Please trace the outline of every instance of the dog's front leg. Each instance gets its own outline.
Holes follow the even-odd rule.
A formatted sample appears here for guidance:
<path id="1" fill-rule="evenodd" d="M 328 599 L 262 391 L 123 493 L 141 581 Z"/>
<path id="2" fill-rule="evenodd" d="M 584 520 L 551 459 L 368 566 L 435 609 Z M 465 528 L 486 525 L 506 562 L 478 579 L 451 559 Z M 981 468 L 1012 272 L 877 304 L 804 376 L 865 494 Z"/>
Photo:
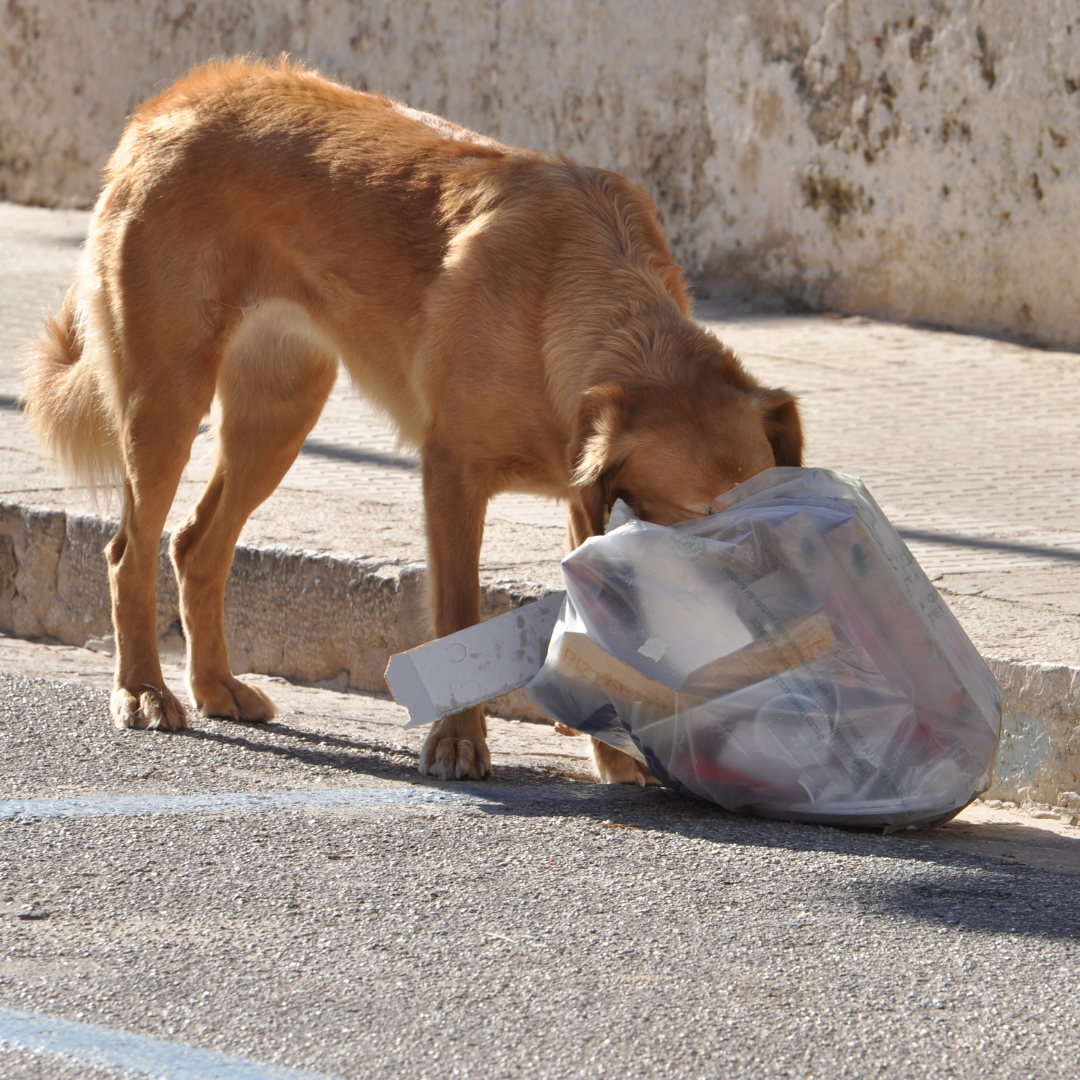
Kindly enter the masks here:
<path id="1" fill-rule="evenodd" d="M 436 636 L 443 636 L 476 624 L 480 618 L 479 562 L 488 493 L 480 477 L 435 442 L 428 442 L 423 451 L 423 479 L 429 559 L 430 597 L 433 605 Z M 420 772 L 443 780 L 485 777 L 491 773 L 490 756 L 486 742 L 487 724 L 480 706 L 446 716 L 434 724 L 422 748 Z"/>
<path id="2" fill-rule="evenodd" d="M 628 783 L 643 786 L 661 784 L 647 768 L 630 755 L 592 737 L 592 757 L 597 772 L 604 783 Z M 576 548 L 592 535 L 599 535 L 601 524 L 596 513 L 590 514 L 589 509 L 579 491 L 574 491 L 567 501 L 567 529 L 569 550 Z M 560 734 L 580 735 L 578 731 L 556 723 L 556 731 Z"/>

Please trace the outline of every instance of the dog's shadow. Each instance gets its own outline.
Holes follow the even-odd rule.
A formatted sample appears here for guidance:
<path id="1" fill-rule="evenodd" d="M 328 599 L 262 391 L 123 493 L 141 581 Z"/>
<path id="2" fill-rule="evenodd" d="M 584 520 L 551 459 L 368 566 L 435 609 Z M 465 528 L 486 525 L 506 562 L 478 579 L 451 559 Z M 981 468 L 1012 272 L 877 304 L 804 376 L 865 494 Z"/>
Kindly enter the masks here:
<path id="1" fill-rule="evenodd" d="M 270 725 L 236 724 L 226 731 L 189 729 L 182 736 L 269 755 L 344 775 L 363 775 L 442 790 L 489 815 L 517 818 L 561 817 L 607 829 L 631 843 L 642 837 L 672 835 L 703 842 L 709 857 L 724 861 L 734 847 L 825 853 L 846 857 L 895 859 L 926 865 L 924 873 L 889 875 L 882 884 L 868 880 L 837 894 L 846 906 L 854 901 L 865 914 L 910 918 L 960 930 L 1019 934 L 1055 939 L 1080 940 L 1080 913 L 1071 902 L 1062 876 L 1080 873 L 1080 841 L 1013 821 L 985 827 L 987 844 L 973 839 L 982 827 L 950 823 L 935 829 L 884 836 L 873 832 L 777 821 L 734 812 L 664 789 L 590 783 L 561 774 L 557 766 L 502 765 L 493 780 L 446 783 L 422 780 L 417 773 L 418 753 L 409 747 L 365 738 L 315 732 L 277 721 Z M 1050 856 L 1043 866 L 1011 861 L 1007 855 L 1045 849 Z M 1036 906 L 1025 900 L 1035 892 L 1044 898 Z"/>
<path id="2" fill-rule="evenodd" d="M 186 728 L 173 735 L 266 755 L 301 765 L 344 774 L 370 775 L 416 784 L 419 753 L 411 747 L 365 737 L 330 734 L 292 726 L 284 716 L 268 724 L 240 722 L 219 723 L 212 729 Z M 581 776 L 571 776 L 557 766 L 501 765 L 497 767 L 500 780 L 533 788 L 553 781 L 581 782 Z M 448 791 L 461 790 L 461 785 L 448 784 Z"/>
<path id="3" fill-rule="evenodd" d="M 418 754 L 404 746 L 353 737 L 317 732 L 292 726 L 278 718 L 268 724 L 239 722 L 216 725 L 213 729 L 187 728 L 173 734 L 177 736 L 266 755 L 285 761 L 338 772 L 377 775 L 385 779 L 389 773 L 398 774 L 403 779 L 414 776 Z"/>

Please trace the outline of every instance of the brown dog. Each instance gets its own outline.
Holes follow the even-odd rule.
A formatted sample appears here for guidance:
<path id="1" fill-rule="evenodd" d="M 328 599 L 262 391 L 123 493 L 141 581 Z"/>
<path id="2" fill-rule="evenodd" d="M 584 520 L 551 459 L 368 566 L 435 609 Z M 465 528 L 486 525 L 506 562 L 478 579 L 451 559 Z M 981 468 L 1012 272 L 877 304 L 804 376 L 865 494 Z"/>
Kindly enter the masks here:
<path id="1" fill-rule="evenodd" d="M 160 536 L 200 422 L 218 398 L 221 417 L 216 467 L 197 507 L 172 540 L 193 697 L 203 715 L 253 721 L 273 716 L 271 700 L 231 674 L 223 632 L 223 593 L 234 546 L 247 516 L 275 490 L 320 414 L 342 358 L 355 382 L 394 417 L 403 439 L 421 449 L 435 633 L 445 635 L 479 620 L 479 556 L 487 500 L 507 488 L 567 499 L 570 544 L 602 531 L 608 508 L 621 495 L 642 518 L 664 524 L 705 513 L 716 495 L 772 464 L 800 464 L 801 436 L 795 402 L 785 391 L 760 388 L 722 344 L 688 318 L 688 298 L 647 197 L 620 177 L 503 145 L 378 96 L 354 92 L 301 68 L 230 61 L 197 69 L 134 114 L 108 166 L 77 279 L 37 345 L 26 387 L 27 412 L 40 438 L 72 474 L 89 482 L 124 480 L 121 529 L 107 547 L 117 653 L 112 711 L 118 726 L 183 728 L 185 710 L 164 684 L 157 653 L 155 591 Z M 476 707 L 437 722 L 423 748 L 420 770 L 441 778 L 480 777 L 490 772 L 484 716 Z M 605 779 L 638 779 L 639 767 L 623 755 L 598 759 Z"/>

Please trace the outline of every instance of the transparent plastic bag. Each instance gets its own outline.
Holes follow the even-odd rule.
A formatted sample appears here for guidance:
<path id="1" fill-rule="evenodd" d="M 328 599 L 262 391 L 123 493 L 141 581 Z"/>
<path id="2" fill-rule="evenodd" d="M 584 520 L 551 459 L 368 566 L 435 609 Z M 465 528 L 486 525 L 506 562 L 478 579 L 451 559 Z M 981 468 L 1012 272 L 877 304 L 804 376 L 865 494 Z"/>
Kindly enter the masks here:
<path id="1" fill-rule="evenodd" d="M 567 596 L 542 668 L 526 690 L 548 715 L 637 757 L 665 784 L 733 809 L 799 821 L 894 828 L 946 820 L 988 787 L 1001 727 L 1000 689 L 982 659 L 896 532 L 858 479 L 820 469 L 773 468 L 725 494 L 721 512 L 666 528 L 635 519 L 624 504 L 617 504 L 607 535 L 590 539 L 562 562 Z"/>

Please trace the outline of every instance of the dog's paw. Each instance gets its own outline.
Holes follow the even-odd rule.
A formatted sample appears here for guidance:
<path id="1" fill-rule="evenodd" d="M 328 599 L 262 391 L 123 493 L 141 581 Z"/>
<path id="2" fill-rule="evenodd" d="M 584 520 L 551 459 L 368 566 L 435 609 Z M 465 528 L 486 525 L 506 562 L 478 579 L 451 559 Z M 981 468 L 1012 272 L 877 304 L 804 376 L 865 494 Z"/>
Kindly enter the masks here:
<path id="1" fill-rule="evenodd" d="M 119 728 L 150 729 L 168 731 L 180 730 L 187 727 L 187 716 L 184 707 L 166 687 L 155 687 L 143 688 L 137 693 L 122 687 L 117 687 L 111 694 L 111 711 L 115 726 Z"/>
<path id="2" fill-rule="evenodd" d="M 624 752 L 594 738 L 592 738 L 592 752 L 593 760 L 602 782 L 636 784 L 641 787 L 662 784 L 651 773 L 646 766 Z"/>
<path id="3" fill-rule="evenodd" d="M 276 713 L 276 708 L 272 700 L 262 691 L 231 676 L 227 676 L 201 680 L 191 679 L 192 694 L 200 712 L 205 717 L 247 722 L 266 722 L 272 719 Z"/>
<path id="4" fill-rule="evenodd" d="M 492 774 L 490 755 L 487 745 L 482 714 L 477 717 L 470 711 L 444 718 L 434 725 L 422 748 L 419 771 L 423 775 L 442 780 L 469 779 L 481 779 Z"/>

